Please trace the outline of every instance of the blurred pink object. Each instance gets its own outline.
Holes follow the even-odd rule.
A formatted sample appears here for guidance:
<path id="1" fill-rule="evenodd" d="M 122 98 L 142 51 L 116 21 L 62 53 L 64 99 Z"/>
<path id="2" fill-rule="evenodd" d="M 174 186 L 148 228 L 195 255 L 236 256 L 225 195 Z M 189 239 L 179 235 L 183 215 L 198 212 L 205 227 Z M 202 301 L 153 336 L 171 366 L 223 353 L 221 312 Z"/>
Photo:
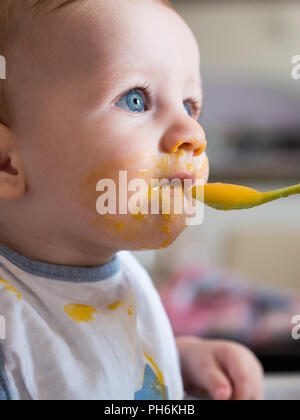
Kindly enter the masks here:
<path id="1" fill-rule="evenodd" d="M 205 264 L 198 264 L 183 269 L 174 274 L 159 291 L 176 336 L 188 334 L 203 336 L 231 337 L 245 342 L 256 343 L 268 342 L 274 338 L 290 335 L 291 327 L 291 318 L 296 313 L 300 313 L 300 298 L 284 292 L 275 292 L 268 290 L 250 287 L 246 280 L 236 273 L 226 270 L 212 267 Z"/>

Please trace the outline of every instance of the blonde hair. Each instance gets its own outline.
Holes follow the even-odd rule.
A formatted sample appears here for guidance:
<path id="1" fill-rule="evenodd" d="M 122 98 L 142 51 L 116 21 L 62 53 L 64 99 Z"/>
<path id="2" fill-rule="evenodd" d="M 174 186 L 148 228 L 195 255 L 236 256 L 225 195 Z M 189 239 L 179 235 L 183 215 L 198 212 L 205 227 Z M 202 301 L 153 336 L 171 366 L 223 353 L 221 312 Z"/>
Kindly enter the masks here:
<path id="1" fill-rule="evenodd" d="M 28 18 L 33 17 L 35 13 L 41 10 L 48 9 L 49 12 L 64 8 L 72 4 L 81 2 L 84 0 L 0 0 L 0 64 L 2 67 L 5 63 L 6 59 L 10 57 L 10 51 L 13 51 L 21 28 L 25 23 Z M 8 126 L 10 125 L 11 121 L 8 104 L 7 93 L 5 89 L 5 83 L 2 77 L 5 73 L 4 69 L 0 70 L 0 122 Z M 155 1 L 173 9 L 170 0 L 150 0 Z M 10 61 L 14 62 L 14 58 Z"/>

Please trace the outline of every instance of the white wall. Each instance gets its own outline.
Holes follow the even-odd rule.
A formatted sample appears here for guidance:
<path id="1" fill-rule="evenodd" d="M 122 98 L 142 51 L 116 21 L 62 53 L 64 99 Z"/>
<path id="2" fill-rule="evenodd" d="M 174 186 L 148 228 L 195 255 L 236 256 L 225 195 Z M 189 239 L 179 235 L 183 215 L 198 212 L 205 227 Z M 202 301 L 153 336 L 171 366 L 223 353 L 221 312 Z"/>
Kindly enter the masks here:
<path id="1" fill-rule="evenodd" d="M 202 66 L 204 75 L 214 73 L 218 75 L 226 74 L 266 81 L 276 83 L 282 83 L 300 96 L 300 82 L 297 91 L 291 77 L 291 57 L 300 53 L 300 6 L 299 1 L 228 1 L 222 0 L 216 1 L 178 0 L 173 2 L 176 8 L 191 27 L 199 43 L 202 57 Z"/>

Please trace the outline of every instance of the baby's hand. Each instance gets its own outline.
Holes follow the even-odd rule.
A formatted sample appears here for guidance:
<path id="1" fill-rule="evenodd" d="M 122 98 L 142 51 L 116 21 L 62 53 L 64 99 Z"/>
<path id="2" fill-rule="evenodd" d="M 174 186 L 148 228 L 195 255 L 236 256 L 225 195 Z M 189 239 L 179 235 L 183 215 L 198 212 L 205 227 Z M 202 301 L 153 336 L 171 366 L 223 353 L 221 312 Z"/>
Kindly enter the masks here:
<path id="1" fill-rule="evenodd" d="M 262 367 L 253 353 L 243 346 L 231 342 L 203 340 L 193 337 L 179 337 L 176 341 L 180 356 L 183 379 L 185 390 L 192 395 L 197 396 L 202 396 L 207 393 L 214 400 L 264 400 L 264 376 Z"/>

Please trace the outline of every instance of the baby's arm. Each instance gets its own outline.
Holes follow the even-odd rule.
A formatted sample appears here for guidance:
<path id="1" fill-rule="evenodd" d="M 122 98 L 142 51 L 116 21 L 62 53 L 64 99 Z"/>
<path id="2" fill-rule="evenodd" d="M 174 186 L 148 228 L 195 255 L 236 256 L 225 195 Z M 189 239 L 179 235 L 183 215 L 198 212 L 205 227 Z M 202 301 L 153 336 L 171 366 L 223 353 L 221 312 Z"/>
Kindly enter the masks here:
<path id="1" fill-rule="evenodd" d="M 180 356 L 182 373 L 185 390 L 191 394 L 197 396 L 202 396 L 207 393 L 211 398 L 218 400 L 264 400 L 264 378 L 263 369 L 256 357 L 246 348 L 238 344 L 222 341 L 216 341 L 204 340 L 194 337 L 178 337 L 176 341 Z"/>

